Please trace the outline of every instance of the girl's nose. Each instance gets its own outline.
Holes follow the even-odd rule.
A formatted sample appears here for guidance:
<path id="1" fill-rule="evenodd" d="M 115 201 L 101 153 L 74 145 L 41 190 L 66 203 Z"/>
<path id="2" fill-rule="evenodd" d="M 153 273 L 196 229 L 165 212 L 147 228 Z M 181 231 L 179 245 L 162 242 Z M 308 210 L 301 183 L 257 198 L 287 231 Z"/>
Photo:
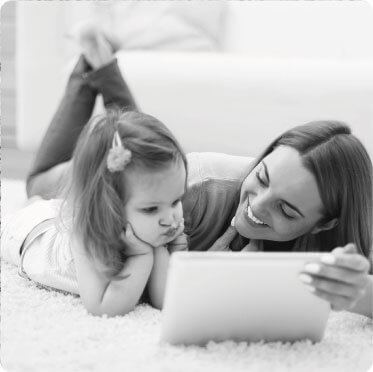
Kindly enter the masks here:
<path id="1" fill-rule="evenodd" d="M 175 211 L 162 217 L 159 221 L 160 226 L 167 227 L 172 227 L 176 228 L 178 224 Z"/>

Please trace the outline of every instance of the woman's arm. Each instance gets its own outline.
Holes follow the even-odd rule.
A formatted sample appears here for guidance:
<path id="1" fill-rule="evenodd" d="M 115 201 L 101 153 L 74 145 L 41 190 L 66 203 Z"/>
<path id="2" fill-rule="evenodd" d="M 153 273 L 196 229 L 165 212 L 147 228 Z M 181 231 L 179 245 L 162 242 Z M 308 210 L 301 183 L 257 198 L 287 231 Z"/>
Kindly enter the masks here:
<path id="1" fill-rule="evenodd" d="M 303 278 L 309 289 L 316 295 L 330 302 L 331 305 L 334 310 L 346 310 L 370 317 L 372 319 L 372 290 L 373 286 L 372 276 L 368 274 L 370 265 L 368 259 L 358 253 L 354 244 L 347 244 L 346 246 L 335 248 L 330 254 L 325 256 L 321 261 L 305 265 Z"/>
<path id="2" fill-rule="evenodd" d="M 144 244 L 132 255 L 128 257 L 123 268 L 119 274 L 113 278 L 109 278 L 100 270 L 91 257 L 88 256 L 77 238 L 76 238 L 72 249 L 78 282 L 79 292 L 83 302 L 88 311 L 94 315 L 101 315 L 106 314 L 109 316 L 124 315 L 133 310 L 140 298 L 143 292 L 149 277 L 153 264 L 153 255 L 152 248 Z M 131 241 L 130 234 L 132 234 L 131 229 L 127 229 L 126 234 L 127 239 Z M 136 240 L 136 244 L 142 243 Z"/>

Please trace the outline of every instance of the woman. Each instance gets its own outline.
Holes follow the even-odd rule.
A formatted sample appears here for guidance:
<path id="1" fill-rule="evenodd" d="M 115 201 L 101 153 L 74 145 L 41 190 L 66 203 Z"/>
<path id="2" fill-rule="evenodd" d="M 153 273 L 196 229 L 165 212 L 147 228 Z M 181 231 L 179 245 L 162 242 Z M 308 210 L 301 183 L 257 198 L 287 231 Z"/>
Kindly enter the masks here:
<path id="1" fill-rule="evenodd" d="M 368 273 L 370 266 L 368 259 L 372 245 L 372 165 L 366 150 L 342 122 L 315 122 L 289 130 L 269 145 L 262 155 L 252 163 L 249 159 L 218 154 L 192 154 L 189 159 L 188 189 L 183 202 L 187 234 L 190 238 L 190 250 L 220 250 L 229 247 L 233 250 L 294 251 L 318 251 L 333 252 L 322 261 L 307 265 L 301 278 L 316 295 L 329 301 L 335 310 L 346 309 L 372 317 L 372 277 Z M 79 134 L 91 115 L 97 93 L 102 93 L 106 106 L 114 104 L 124 107 L 135 107 L 135 103 L 118 70 L 111 46 L 102 34 L 96 31 L 89 30 L 82 34 L 80 41 L 85 56 L 76 67 L 68 84 L 67 91 L 39 149 L 34 166 L 27 181 L 28 196 L 39 195 L 47 198 L 56 196 L 58 185 L 64 185 L 64 176 Z"/>
<path id="2" fill-rule="evenodd" d="M 326 256 L 325 261 L 308 265 L 302 278 L 311 291 L 330 302 L 334 309 L 348 309 L 372 317 L 371 292 L 371 276 L 367 274 L 370 267 L 367 257 L 371 258 L 372 234 L 372 203 L 372 166 L 367 152 L 345 124 L 339 122 L 321 121 L 309 123 L 289 130 L 273 141 L 259 157 L 250 163 L 247 159 L 219 154 L 194 154 L 189 166 L 188 191 L 184 209 L 191 249 L 204 250 L 223 250 L 229 245 L 232 250 L 293 251 L 333 251 L 333 255 Z"/>

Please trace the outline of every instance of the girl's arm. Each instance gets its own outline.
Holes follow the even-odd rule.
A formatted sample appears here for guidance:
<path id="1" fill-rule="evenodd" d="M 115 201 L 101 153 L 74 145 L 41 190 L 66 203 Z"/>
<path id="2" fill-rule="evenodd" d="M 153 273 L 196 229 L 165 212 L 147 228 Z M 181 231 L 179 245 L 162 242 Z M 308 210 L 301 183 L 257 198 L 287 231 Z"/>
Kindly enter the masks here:
<path id="1" fill-rule="evenodd" d="M 163 309 L 163 305 L 167 276 L 170 254 L 166 246 L 161 246 L 154 249 L 154 261 L 153 268 L 150 275 L 148 287 L 148 291 L 151 303 L 155 307 L 159 309 Z"/>
<path id="2" fill-rule="evenodd" d="M 135 240 L 131 229 L 126 229 L 126 236 L 129 241 L 134 240 L 136 244 L 142 243 L 141 247 L 138 246 L 137 253 L 129 257 L 120 273 L 115 278 L 109 278 L 100 270 L 92 259 L 88 257 L 78 239 L 75 239 L 72 250 L 75 264 L 79 290 L 83 303 L 89 312 L 95 315 L 101 315 L 106 314 L 109 316 L 124 315 L 133 310 L 140 298 L 143 292 L 149 277 L 153 264 L 153 257 L 152 248 L 144 243 Z"/>
<path id="3" fill-rule="evenodd" d="M 184 251 L 188 250 L 188 244 L 186 235 L 182 233 L 166 246 L 158 247 L 154 249 L 154 262 L 152 271 L 149 280 L 148 288 L 149 292 L 150 299 L 153 306 L 159 309 L 163 309 L 163 304 L 165 293 L 170 254 L 177 251 Z M 183 231 L 184 225 L 180 226 L 180 231 Z"/>

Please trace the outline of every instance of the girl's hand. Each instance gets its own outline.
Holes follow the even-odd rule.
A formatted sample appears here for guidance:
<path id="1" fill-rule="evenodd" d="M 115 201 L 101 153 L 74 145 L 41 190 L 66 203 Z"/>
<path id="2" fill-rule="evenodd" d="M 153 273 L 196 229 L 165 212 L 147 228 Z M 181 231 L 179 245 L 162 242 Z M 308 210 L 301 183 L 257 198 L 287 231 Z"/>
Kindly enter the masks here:
<path id="1" fill-rule="evenodd" d="M 168 243 L 167 247 L 169 252 L 172 253 L 178 251 L 187 251 L 188 249 L 188 245 L 187 236 L 183 233 L 184 229 L 184 219 L 183 219 L 178 229 L 177 234 L 178 234 L 176 238 L 172 241 Z"/>
<path id="2" fill-rule="evenodd" d="M 134 232 L 131 225 L 127 222 L 126 229 L 126 230 L 121 233 L 121 238 L 124 242 L 128 244 L 129 248 L 127 252 L 129 256 L 140 255 L 146 254 L 153 253 L 153 247 L 149 244 L 137 237 Z"/>
<path id="3" fill-rule="evenodd" d="M 171 253 L 179 251 L 187 251 L 188 249 L 188 245 L 187 236 L 183 233 L 182 233 L 179 235 L 172 241 L 168 244 L 168 251 Z"/>
<path id="4" fill-rule="evenodd" d="M 350 243 L 345 246 L 336 248 L 329 254 L 322 257 L 320 261 L 306 264 L 304 270 L 300 275 L 300 278 L 314 294 L 330 302 L 332 310 L 347 310 L 354 306 L 357 302 L 365 293 L 366 287 L 368 283 L 368 273 L 370 266 L 369 261 L 363 256 L 357 253 L 356 245 Z"/>

